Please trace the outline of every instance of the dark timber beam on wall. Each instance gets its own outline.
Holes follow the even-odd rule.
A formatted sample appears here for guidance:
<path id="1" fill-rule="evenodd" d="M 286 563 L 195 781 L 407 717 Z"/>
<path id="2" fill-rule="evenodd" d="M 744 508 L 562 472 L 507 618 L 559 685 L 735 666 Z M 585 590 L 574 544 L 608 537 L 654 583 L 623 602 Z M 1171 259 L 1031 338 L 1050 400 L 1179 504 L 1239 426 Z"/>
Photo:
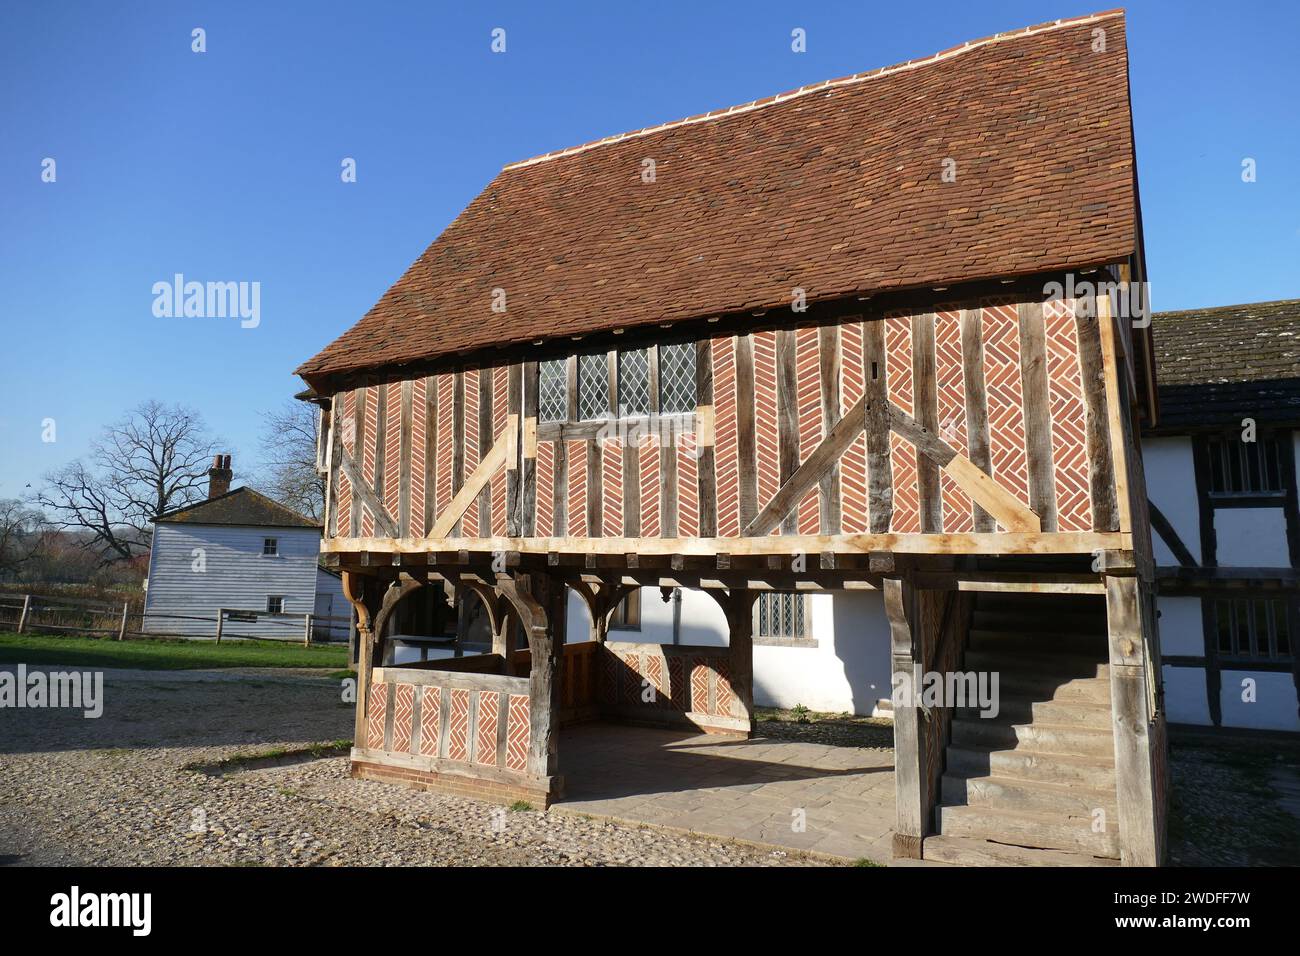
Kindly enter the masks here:
<path id="1" fill-rule="evenodd" d="M 519 537 L 523 524 L 521 499 L 522 465 L 524 448 L 529 426 L 523 417 L 523 367 L 519 365 L 507 366 L 507 415 L 514 421 L 519 423 L 522 430 L 517 443 L 518 459 L 507 471 L 505 488 L 506 506 L 506 535 Z M 531 431 L 535 445 L 535 415 Z M 535 462 L 535 446 L 532 455 Z"/>
<path id="2" fill-rule="evenodd" d="M 936 376 L 934 312 L 923 312 L 911 316 L 914 402 L 917 422 L 931 433 L 938 435 L 937 392 Z M 938 533 L 942 531 L 942 509 L 938 468 L 930 457 L 918 457 L 917 463 L 921 529 L 925 533 Z"/>
<path id="3" fill-rule="evenodd" d="M 1182 567 L 1197 567 L 1196 562 L 1190 551 L 1181 539 L 1174 527 L 1155 504 L 1148 499 L 1148 508 L 1152 526 L 1156 533 L 1164 542 Z"/>
<path id="4" fill-rule="evenodd" d="M 828 437 L 841 418 L 841 386 L 842 362 L 840 326 L 822 326 L 818 330 L 820 393 L 822 408 L 822 432 Z M 840 465 L 838 457 L 820 481 L 819 510 L 821 531 L 825 534 L 839 534 L 841 527 L 841 484 Z"/>
<path id="5" fill-rule="evenodd" d="M 778 441 L 778 482 L 784 487 L 800 466 L 800 441 L 796 333 L 792 328 L 777 329 L 775 349 Z M 784 513 L 781 524 L 783 534 L 798 534 L 798 512 L 793 508 Z"/>
<path id="6" fill-rule="evenodd" d="M 376 427 L 375 450 L 374 493 L 377 500 L 383 502 L 385 498 L 386 476 L 387 412 L 387 385 L 380 385 L 375 389 L 376 403 Z"/>
<path id="7" fill-rule="evenodd" d="M 708 338 L 696 342 L 696 438 L 698 449 L 697 472 L 698 477 L 700 537 L 713 537 L 717 534 L 716 502 L 715 441 L 715 412 L 712 365 L 711 342 Z"/>
<path id="8" fill-rule="evenodd" d="M 452 414 L 452 449 L 451 490 L 454 498 L 459 493 L 464 481 L 465 458 L 464 453 L 467 427 L 465 420 L 465 383 L 463 370 L 457 370 L 453 377 Z M 461 536 L 463 529 L 459 521 L 453 530 L 453 535 L 457 537 Z"/>
<path id="9" fill-rule="evenodd" d="M 1045 328 L 1043 306 L 1040 301 L 1017 303 L 1020 345 L 1021 378 L 1025 427 L 1030 508 L 1041 517 L 1043 531 L 1056 531 L 1057 524 L 1051 427 L 1051 407 L 1046 360 Z"/>
<path id="10" fill-rule="evenodd" d="M 531 537 L 535 534 L 536 504 L 536 463 L 538 447 L 539 387 L 539 370 L 537 362 L 524 362 L 522 367 L 522 430 L 521 469 L 520 481 L 521 487 L 519 524 L 521 537 Z"/>
<path id="11" fill-rule="evenodd" d="M 478 370 L 479 401 L 478 446 L 480 458 L 486 455 L 486 451 L 494 441 L 494 433 L 500 430 L 501 424 L 493 422 L 493 369 L 484 367 Z M 486 483 L 480 491 L 478 505 L 478 533 L 482 535 L 491 531 L 492 500 L 490 485 Z"/>
<path id="12" fill-rule="evenodd" d="M 738 493 L 740 525 L 744 526 L 752 522 L 758 511 L 757 490 L 757 457 L 755 411 L 755 379 L 752 336 L 747 334 L 737 335 L 735 353 L 736 371 L 738 470 Z"/>
<path id="13" fill-rule="evenodd" d="M 863 328 L 864 356 L 864 397 L 866 404 L 866 437 L 867 455 L 869 531 L 874 534 L 888 533 L 892 521 L 893 503 L 893 486 L 888 402 L 886 384 L 886 356 L 883 321 L 864 321 Z"/>
<path id="14" fill-rule="evenodd" d="M 412 461 L 413 409 L 414 381 L 409 379 L 401 383 L 399 392 L 401 401 L 398 469 L 399 477 L 399 505 L 398 524 L 402 536 L 411 536 L 413 527 L 411 509 Z M 418 516 L 417 523 L 422 516 Z"/>
<path id="15" fill-rule="evenodd" d="M 1085 447 L 1089 468 L 1089 490 L 1094 529 L 1102 531 L 1119 530 L 1114 469 L 1110 446 L 1106 383 L 1099 328 L 1096 318 L 1076 315 L 1076 329 L 1079 352 L 1080 373 L 1085 419 Z"/>
<path id="16" fill-rule="evenodd" d="M 427 535 L 436 517 L 438 509 L 436 482 L 437 414 L 436 378 L 431 376 L 426 379 L 425 389 L 426 403 L 426 416 L 424 462 L 424 506 L 423 513 L 419 518 L 422 535 Z"/>
<path id="17" fill-rule="evenodd" d="M 964 396 L 967 425 L 967 440 L 970 460 L 979 470 L 987 474 L 992 474 L 991 447 L 988 418 L 982 334 L 982 311 L 978 308 L 961 309 L 960 319 L 962 350 Z M 996 520 L 983 508 L 976 503 L 974 510 L 974 531 L 979 532 L 995 532 Z"/>

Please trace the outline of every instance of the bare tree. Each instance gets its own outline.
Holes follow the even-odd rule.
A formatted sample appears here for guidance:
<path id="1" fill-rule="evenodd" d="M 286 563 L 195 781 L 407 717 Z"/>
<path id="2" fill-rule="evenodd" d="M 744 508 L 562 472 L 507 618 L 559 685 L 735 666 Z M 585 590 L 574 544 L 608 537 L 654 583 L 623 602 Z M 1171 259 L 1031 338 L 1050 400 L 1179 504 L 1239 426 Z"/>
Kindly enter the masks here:
<path id="1" fill-rule="evenodd" d="M 107 427 L 91 447 L 88 465 L 77 459 L 47 476 L 35 499 L 59 528 L 90 531 L 90 545 L 106 553 L 105 562 L 128 559 L 148 550 L 150 521 L 163 513 L 188 504 L 202 497 L 208 463 L 216 447 L 200 414 L 190 409 L 149 400 L 131 410 L 121 421 Z"/>
<path id="2" fill-rule="evenodd" d="M 274 411 L 265 413 L 261 445 L 265 469 L 263 488 L 269 495 L 315 521 L 322 520 L 325 505 L 326 481 L 316 470 L 316 457 L 319 410 L 314 404 L 291 399 Z"/>
<path id="3" fill-rule="evenodd" d="M 0 499 L 0 578 L 15 576 L 37 553 L 42 540 L 41 533 L 45 526 L 44 514 L 17 499 Z"/>

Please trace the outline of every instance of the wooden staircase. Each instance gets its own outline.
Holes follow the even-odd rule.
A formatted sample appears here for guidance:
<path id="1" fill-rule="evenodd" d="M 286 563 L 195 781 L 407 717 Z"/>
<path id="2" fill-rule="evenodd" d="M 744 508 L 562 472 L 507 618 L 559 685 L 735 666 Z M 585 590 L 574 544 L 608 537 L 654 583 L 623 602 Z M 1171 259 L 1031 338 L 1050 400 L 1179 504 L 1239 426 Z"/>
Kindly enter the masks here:
<path id="1" fill-rule="evenodd" d="M 937 833 L 923 840 L 924 860 L 961 865 L 1028 866 L 1119 865 L 1118 818 L 1104 600 L 1100 596 L 988 595 L 976 599 L 963 670 L 998 672 L 1000 710 L 996 717 L 982 717 L 974 707 L 955 711 L 935 822 Z M 1094 824 L 1098 808 L 1104 811 L 1105 830 L 1097 833 Z"/>

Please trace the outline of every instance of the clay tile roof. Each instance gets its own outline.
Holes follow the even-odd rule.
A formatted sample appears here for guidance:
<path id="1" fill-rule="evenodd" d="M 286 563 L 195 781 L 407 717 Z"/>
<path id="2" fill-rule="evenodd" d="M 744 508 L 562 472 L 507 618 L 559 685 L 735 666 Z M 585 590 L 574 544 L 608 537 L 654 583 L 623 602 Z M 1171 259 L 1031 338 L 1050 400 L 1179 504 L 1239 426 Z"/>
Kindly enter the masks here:
<path id="1" fill-rule="evenodd" d="M 154 521 L 209 525 L 226 525 L 292 528 L 321 528 L 320 524 L 278 502 L 247 487 L 241 487 L 225 494 L 165 513 L 157 517 Z"/>
<path id="2" fill-rule="evenodd" d="M 1004 33 L 903 64 L 809 86 L 779 96 L 546 154 L 506 166 L 357 324 L 297 370 L 314 385 L 341 373 L 428 360 L 471 350 L 787 305 L 798 286 L 810 302 L 1032 273 L 1123 259 L 1135 248 L 1134 167 L 1123 12 L 1113 11 Z M 942 182 L 943 159 L 956 159 L 956 182 Z M 491 311 L 494 288 L 506 292 L 506 314 Z M 642 182 L 644 159 L 655 161 L 655 182 Z M 1105 52 L 1093 52 L 1096 30 L 1105 30 Z"/>
<path id="3" fill-rule="evenodd" d="M 1167 430 L 1224 424 L 1239 425 L 1243 416 L 1270 423 L 1300 422 L 1300 300 L 1295 299 L 1202 309 L 1156 313 L 1151 321 L 1161 410 L 1160 429 Z"/>

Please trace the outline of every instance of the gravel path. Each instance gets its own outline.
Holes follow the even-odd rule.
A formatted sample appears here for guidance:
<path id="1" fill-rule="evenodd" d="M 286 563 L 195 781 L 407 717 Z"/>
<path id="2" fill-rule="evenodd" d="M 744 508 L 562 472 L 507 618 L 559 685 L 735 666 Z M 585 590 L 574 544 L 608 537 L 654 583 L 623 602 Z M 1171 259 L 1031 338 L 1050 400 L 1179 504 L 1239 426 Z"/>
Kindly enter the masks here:
<path id="1" fill-rule="evenodd" d="M 339 682 L 303 672 L 264 671 L 204 672 L 105 671 L 105 714 L 94 721 L 68 710 L 0 710 L 0 865 L 818 865 L 822 861 L 791 851 L 768 850 L 586 819 L 561 812 L 509 811 L 472 800 L 410 791 L 378 782 L 350 780 L 344 756 L 210 774 L 186 768 L 278 748 L 292 750 L 352 736 L 352 705 L 341 703 Z"/>

